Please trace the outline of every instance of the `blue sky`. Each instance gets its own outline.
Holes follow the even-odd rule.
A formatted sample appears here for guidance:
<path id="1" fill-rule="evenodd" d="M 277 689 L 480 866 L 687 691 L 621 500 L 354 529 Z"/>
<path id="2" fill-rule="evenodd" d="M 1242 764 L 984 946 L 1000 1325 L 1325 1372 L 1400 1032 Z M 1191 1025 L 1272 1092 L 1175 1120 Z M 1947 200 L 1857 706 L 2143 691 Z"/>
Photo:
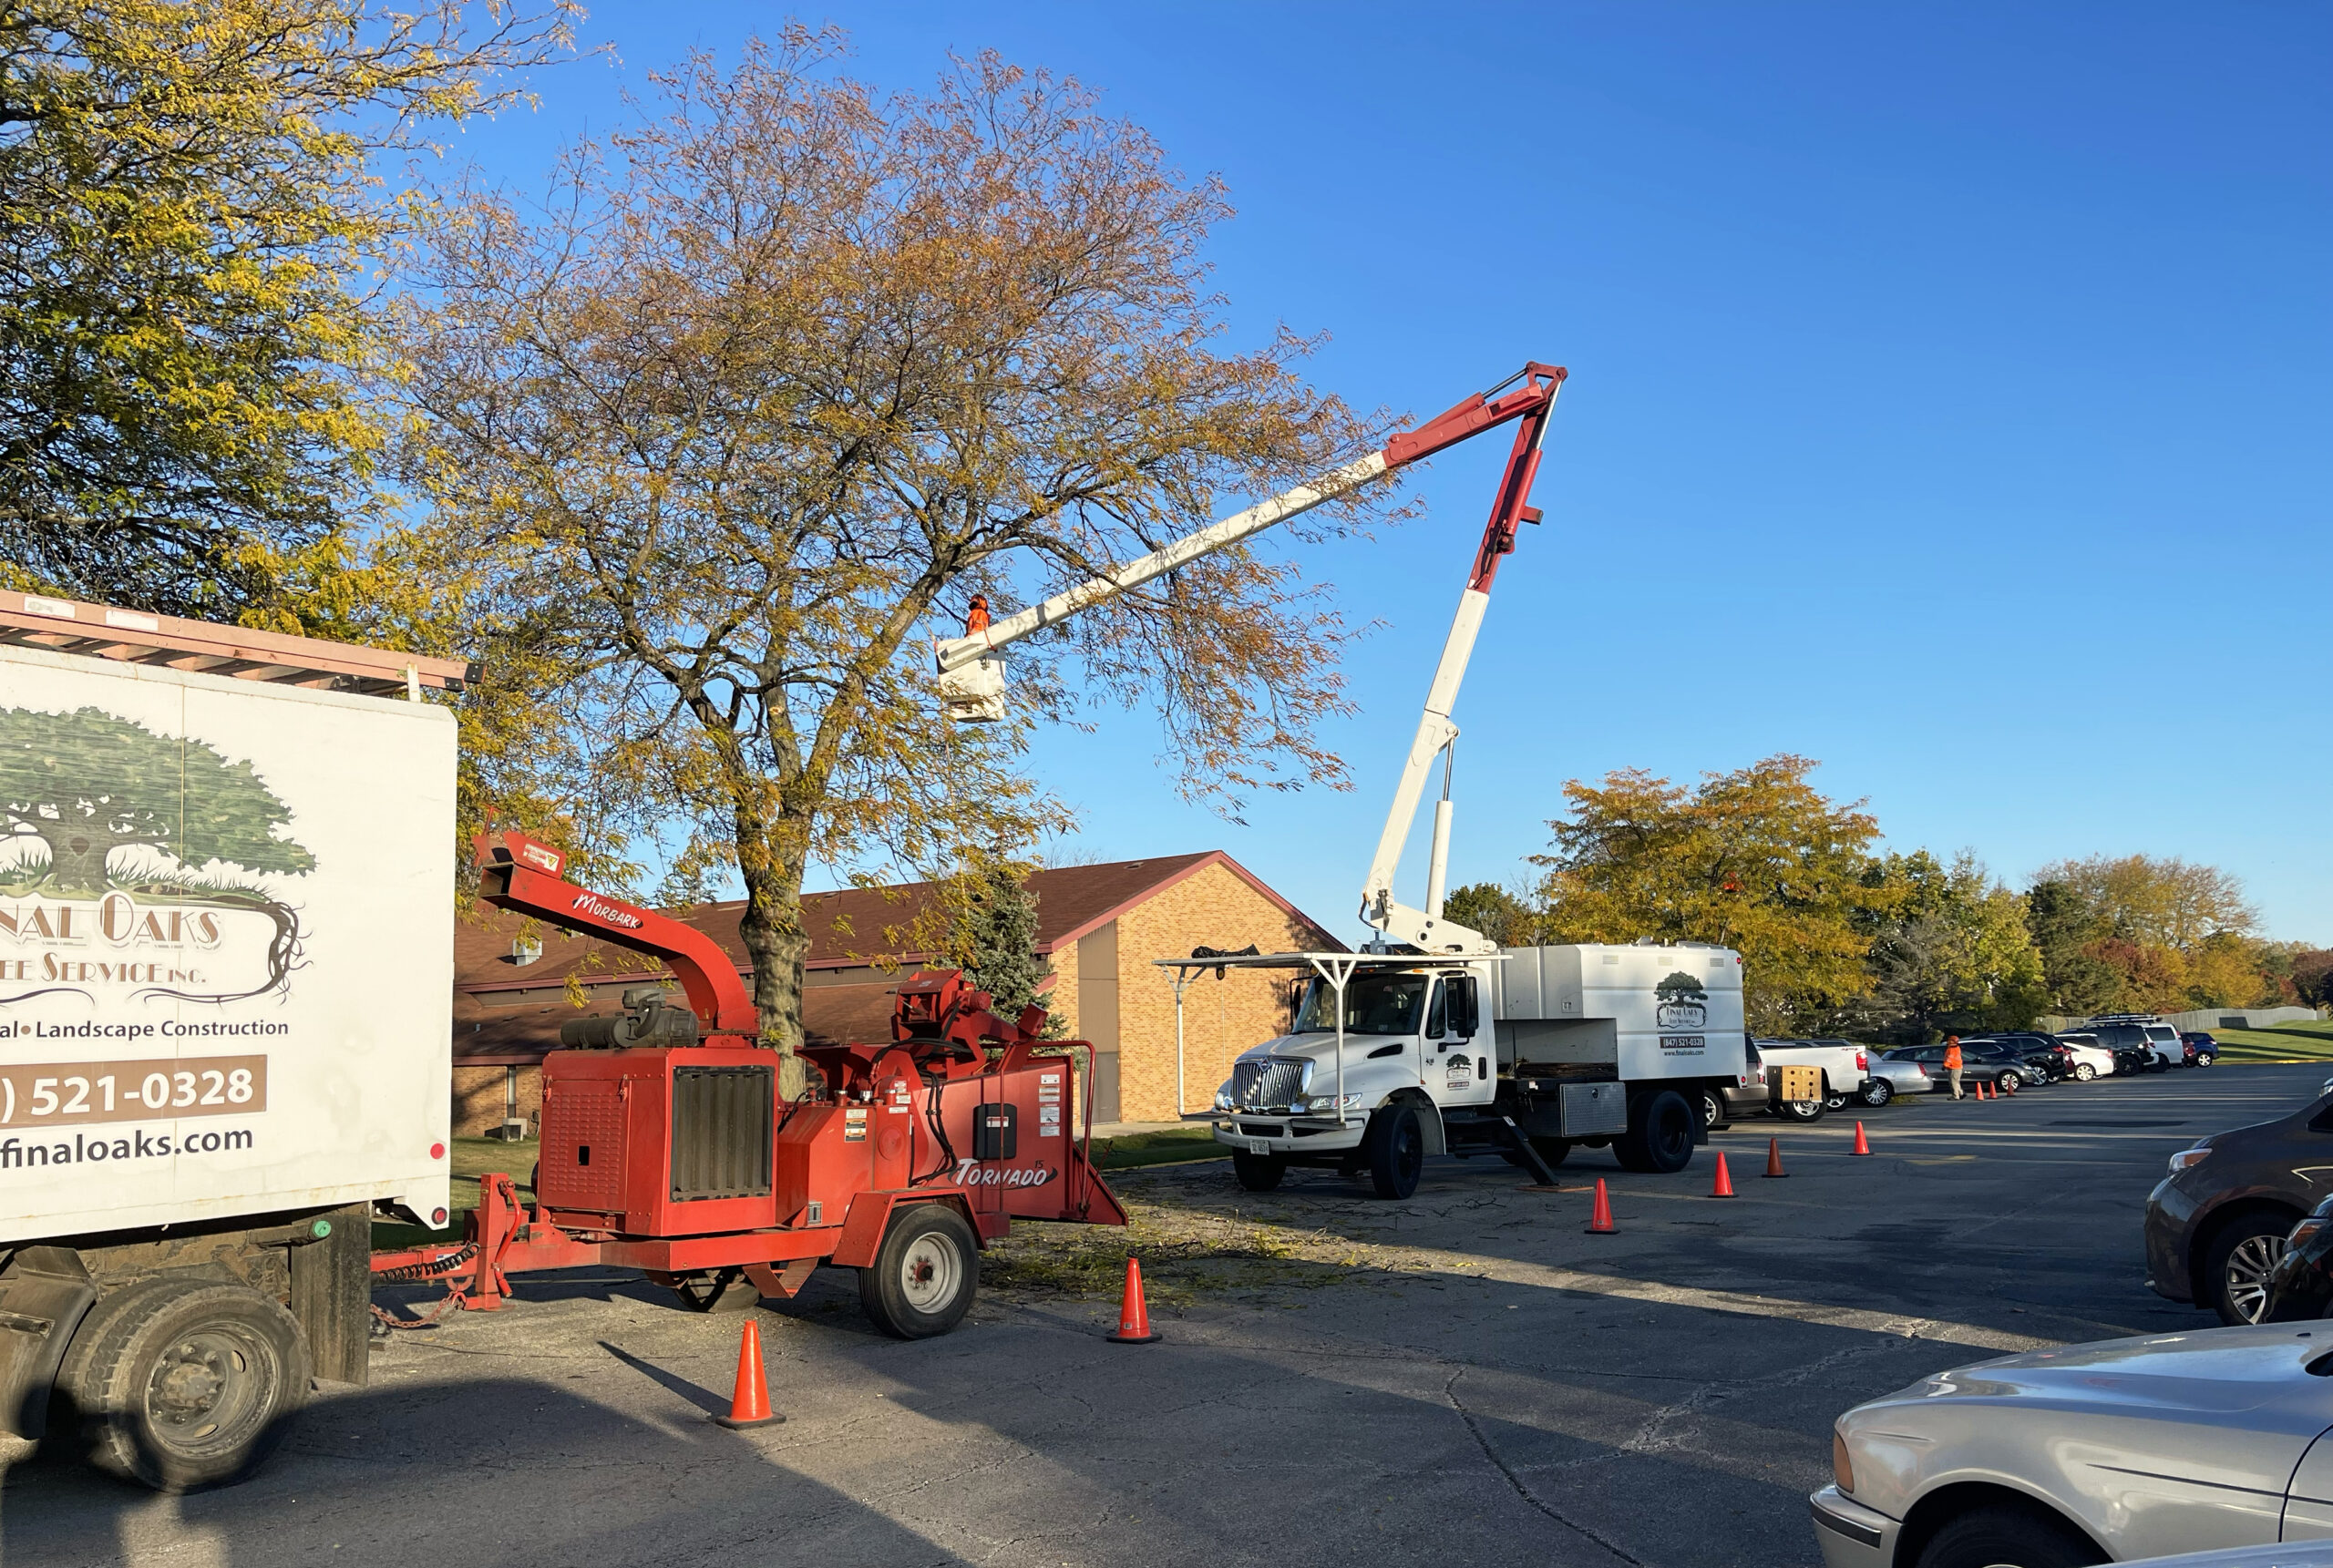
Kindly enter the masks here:
<path id="1" fill-rule="evenodd" d="M 1511 879 L 1544 844 L 1565 780 L 1634 765 L 1681 779 L 1788 750 L 1823 760 L 1818 784 L 1872 809 L 1895 848 L 1972 849 L 2012 884 L 2058 856 L 2144 852 L 2216 863 L 2244 877 L 2273 936 L 2333 944 L 2333 724 L 2326 604 L 2333 493 L 2333 8 L 2302 4 L 2022 5 L 1013 6 L 887 4 L 824 14 L 854 35 L 853 73 L 884 87 L 924 87 L 953 51 L 983 48 L 1081 77 L 1158 137 L 1187 170 L 1220 172 L 1238 210 L 1210 247 L 1236 339 L 1326 331 L 1315 376 L 1355 403 L 1430 415 L 1536 357 L 1570 368 L 1535 499 L 1547 516 L 1504 569 L 1462 702 L 1453 882 Z M 1141 714 L 1041 737 L 1033 766 L 1084 818 L 1075 849 L 1107 860 L 1219 846 L 1344 934 L 1485 507 L 1503 438 L 1439 458 L 1419 481 L 1430 515 L 1387 534 L 1307 553 L 1354 617 L 1385 622 L 1345 663 L 1361 712 L 1331 732 L 1357 787 L 1253 801 L 1238 825 L 1177 801 Z M 584 32 L 622 55 L 541 74 L 542 110 L 463 138 L 490 172 L 531 183 L 560 138 L 616 123 L 622 91 L 692 46 L 725 50 L 783 14 L 762 6 L 598 5 Z M 1423 821 L 1402 892 L 1423 896 Z"/>

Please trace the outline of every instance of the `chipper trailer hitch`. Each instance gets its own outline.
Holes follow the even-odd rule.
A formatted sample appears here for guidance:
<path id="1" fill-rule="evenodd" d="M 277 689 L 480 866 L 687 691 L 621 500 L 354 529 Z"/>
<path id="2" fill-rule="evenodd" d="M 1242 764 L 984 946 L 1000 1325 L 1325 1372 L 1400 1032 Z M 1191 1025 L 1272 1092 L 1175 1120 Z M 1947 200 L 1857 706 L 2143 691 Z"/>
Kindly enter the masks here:
<path id="1" fill-rule="evenodd" d="M 675 1289 L 689 1307 L 796 1295 L 821 1262 L 858 1268 L 862 1303 L 879 1327 L 905 1338 L 945 1332 L 965 1314 L 977 1286 L 979 1249 L 1007 1234 L 1012 1218 L 1125 1225 L 1123 1207 L 1090 1163 L 1090 1072 L 1081 1085 L 1070 1041 L 1035 1052 L 1047 1011 L 1033 1004 L 1008 1020 L 957 971 L 920 971 L 899 985 L 889 1041 L 805 1048 L 821 1080 L 791 1102 L 778 1100 L 776 1053 L 759 1044 L 756 1014 L 733 959 L 694 927 L 562 881 L 560 851 L 507 830 L 479 841 L 485 900 L 663 960 L 679 981 L 687 1006 L 671 1006 L 660 988 L 628 990 L 622 1017 L 570 1020 L 542 1066 L 542 1109 L 534 1204 L 522 1205 L 510 1175 L 486 1174 L 463 1241 L 373 1255 L 376 1281 L 444 1280 L 449 1307 L 492 1311 L 509 1296 L 513 1274 L 592 1266 L 632 1267 Z"/>

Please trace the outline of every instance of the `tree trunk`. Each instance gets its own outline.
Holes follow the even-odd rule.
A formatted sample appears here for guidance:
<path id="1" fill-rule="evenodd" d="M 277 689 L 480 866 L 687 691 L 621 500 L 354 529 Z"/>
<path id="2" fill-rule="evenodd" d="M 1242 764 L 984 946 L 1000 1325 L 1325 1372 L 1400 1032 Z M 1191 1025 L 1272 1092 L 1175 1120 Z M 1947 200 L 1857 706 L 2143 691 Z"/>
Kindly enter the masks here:
<path id="1" fill-rule="evenodd" d="M 758 1018 L 761 1043 L 779 1052 L 779 1094 L 789 1102 L 807 1088 L 807 1071 L 798 1052 L 804 1041 L 801 1000 L 809 940 L 801 918 L 801 887 L 806 867 L 800 856 L 786 854 L 771 843 L 773 835 L 763 823 L 749 824 L 740 813 L 737 825 L 738 866 L 746 890 L 746 906 L 740 921 L 740 937 L 753 963 L 753 996 Z"/>
<path id="2" fill-rule="evenodd" d="M 115 835 L 68 824 L 43 825 L 38 829 L 51 854 L 51 878 L 61 892 L 100 896 L 108 890 L 106 866 L 112 850 L 142 840 Z"/>

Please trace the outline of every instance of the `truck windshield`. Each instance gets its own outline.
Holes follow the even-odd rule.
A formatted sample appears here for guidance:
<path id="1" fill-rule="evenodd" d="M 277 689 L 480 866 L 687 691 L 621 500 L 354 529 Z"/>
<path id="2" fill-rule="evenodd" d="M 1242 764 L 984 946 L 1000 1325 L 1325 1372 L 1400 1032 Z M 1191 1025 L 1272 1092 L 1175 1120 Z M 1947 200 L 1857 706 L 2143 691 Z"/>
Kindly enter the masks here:
<path id="1" fill-rule="evenodd" d="M 1415 1034 L 1419 1029 L 1430 977 L 1417 974 L 1359 974 L 1350 980 L 1344 992 L 1345 1032 L 1354 1034 L 1393 1035 Z M 1336 991 L 1325 981 L 1316 978 L 1308 982 L 1295 1026 L 1295 1032 L 1334 1032 L 1336 1029 Z"/>

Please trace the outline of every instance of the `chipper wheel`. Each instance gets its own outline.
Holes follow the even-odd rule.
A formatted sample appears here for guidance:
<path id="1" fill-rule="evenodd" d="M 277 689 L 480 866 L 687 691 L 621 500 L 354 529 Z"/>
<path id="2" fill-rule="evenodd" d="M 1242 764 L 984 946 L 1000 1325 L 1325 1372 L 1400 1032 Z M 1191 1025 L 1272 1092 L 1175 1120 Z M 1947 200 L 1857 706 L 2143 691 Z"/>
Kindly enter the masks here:
<path id="1" fill-rule="evenodd" d="M 939 1335 L 954 1327 L 971 1307 L 978 1286 L 979 1253 L 972 1229 L 956 1210 L 943 1204 L 923 1203 L 895 1210 L 873 1266 L 859 1270 L 862 1308 L 878 1327 L 895 1337 L 913 1339 Z"/>

